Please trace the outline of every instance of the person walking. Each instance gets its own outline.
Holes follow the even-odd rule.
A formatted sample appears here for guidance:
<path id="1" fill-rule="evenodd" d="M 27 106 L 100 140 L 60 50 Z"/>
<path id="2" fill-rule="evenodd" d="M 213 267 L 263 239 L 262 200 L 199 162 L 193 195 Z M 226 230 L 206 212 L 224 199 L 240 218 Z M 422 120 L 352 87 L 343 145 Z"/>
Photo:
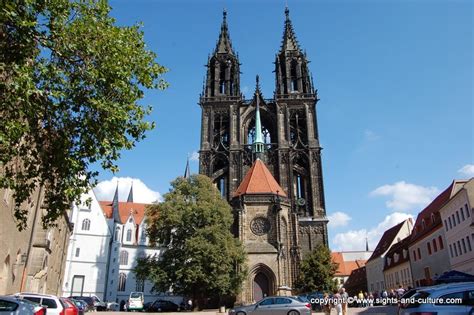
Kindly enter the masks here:
<path id="1" fill-rule="evenodd" d="M 329 296 L 328 293 L 324 293 L 323 298 L 322 311 L 323 311 L 325 315 L 330 315 L 331 309 L 331 305 L 329 300 Z"/>
<path id="2" fill-rule="evenodd" d="M 348 297 L 349 297 L 347 292 L 346 291 L 344 287 L 343 286 L 340 290 L 340 293 L 342 301 L 342 311 L 343 315 L 345 315 L 347 314 L 348 302 Z"/>
<path id="3" fill-rule="evenodd" d="M 342 301 L 341 296 L 337 290 L 334 291 L 333 299 L 334 303 L 334 307 L 336 311 L 336 315 L 343 315 L 342 310 Z"/>

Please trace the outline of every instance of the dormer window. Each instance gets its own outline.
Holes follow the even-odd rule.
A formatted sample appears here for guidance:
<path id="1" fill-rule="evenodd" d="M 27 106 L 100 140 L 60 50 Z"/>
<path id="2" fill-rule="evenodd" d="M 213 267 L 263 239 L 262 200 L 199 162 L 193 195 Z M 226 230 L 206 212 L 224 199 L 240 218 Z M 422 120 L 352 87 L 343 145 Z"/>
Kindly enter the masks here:
<path id="1" fill-rule="evenodd" d="M 133 222 L 133 218 L 132 220 L 131 216 L 128 222 L 131 223 Z"/>
<path id="2" fill-rule="evenodd" d="M 422 225 L 423 231 L 426 227 L 426 223 L 424 219 L 422 219 Z"/>
<path id="3" fill-rule="evenodd" d="M 387 258 L 387 265 L 390 266 L 391 262 L 391 258 Z"/>
<path id="4" fill-rule="evenodd" d="M 404 249 L 403 251 L 403 255 L 404 259 L 406 259 L 408 254 L 408 250 Z"/>
<path id="5" fill-rule="evenodd" d="M 397 263 L 399 259 L 399 254 L 395 253 L 394 256 L 394 262 Z"/>
<path id="6" fill-rule="evenodd" d="M 131 241 L 132 237 L 132 231 L 133 230 L 129 229 L 127 231 L 126 237 L 126 241 L 129 242 Z"/>
<path id="7" fill-rule="evenodd" d="M 433 224 L 435 221 L 435 215 L 433 214 L 431 214 L 431 220 Z"/>

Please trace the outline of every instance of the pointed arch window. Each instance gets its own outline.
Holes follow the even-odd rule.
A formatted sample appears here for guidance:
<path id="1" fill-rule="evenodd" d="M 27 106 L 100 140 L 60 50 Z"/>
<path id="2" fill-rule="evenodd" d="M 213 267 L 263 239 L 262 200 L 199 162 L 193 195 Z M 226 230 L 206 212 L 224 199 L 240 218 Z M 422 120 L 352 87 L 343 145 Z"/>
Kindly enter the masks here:
<path id="1" fill-rule="evenodd" d="M 142 279 L 137 279 L 136 282 L 136 291 L 139 292 L 144 292 L 145 281 Z"/>
<path id="2" fill-rule="evenodd" d="M 118 242 L 120 241 L 120 228 L 118 227 L 116 227 L 115 232 L 115 241 Z"/>
<path id="3" fill-rule="evenodd" d="M 120 265 L 128 265 L 128 252 L 124 250 L 123 249 L 120 253 L 119 261 Z"/>
<path id="4" fill-rule="evenodd" d="M 292 59 L 290 66 L 290 92 L 297 92 L 298 90 L 298 80 L 297 67 L 298 63 L 296 59 Z"/>
<path id="5" fill-rule="evenodd" d="M 127 242 L 131 242 L 132 238 L 132 231 L 133 230 L 129 229 L 128 228 L 126 236 L 126 240 Z"/>
<path id="6" fill-rule="evenodd" d="M 84 219 L 82 222 L 82 230 L 86 231 L 90 230 L 90 220 L 88 219 Z"/>
<path id="7" fill-rule="evenodd" d="M 125 273 L 121 273 L 119 274 L 118 291 L 122 292 L 125 291 L 126 285 L 126 283 L 127 277 Z"/>

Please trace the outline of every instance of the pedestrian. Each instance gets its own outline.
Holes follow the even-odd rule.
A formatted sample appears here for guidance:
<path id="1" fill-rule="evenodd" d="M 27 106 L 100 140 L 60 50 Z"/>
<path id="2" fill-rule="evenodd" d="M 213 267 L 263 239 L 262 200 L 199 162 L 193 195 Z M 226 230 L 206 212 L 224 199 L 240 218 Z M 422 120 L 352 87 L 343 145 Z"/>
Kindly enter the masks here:
<path id="1" fill-rule="evenodd" d="M 336 311 L 336 315 L 343 315 L 342 310 L 342 301 L 341 296 L 337 290 L 334 291 L 333 299 L 334 307 Z"/>
<path id="2" fill-rule="evenodd" d="M 348 297 L 349 297 L 343 286 L 340 290 L 340 293 L 342 301 L 342 311 L 343 315 L 345 315 L 347 314 L 348 302 Z"/>
<path id="3" fill-rule="evenodd" d="M 400 298 L 401 298 L 401 296 L 405 293 L 405 289 L 401 286 L 403 285 L 399 285 L 399 287 L 396 292 L 397 293 L 397 297 Z"/>
<path id="4" fill-rule="evenodd" d="M 188 299 L 187 305 L 188 309 L 188 310 L 192 310 L 193 308 L 193 303 L 191 299 Z"/>
<path id="5" fill-rule="evenodd" d="M 363 294 L 362 290 L 361 290 L 358 295 L 358 307 L 363 307 L 364 294 Z"/>
<path id="6" fill-rule="evenodd" d="M 331 305 L 329 300 L 329 296 L 328 293 L 324 293 L 323 298 L 322 311 L 323 311 L 325 315 L 330 315 L 331 309 Z"/>

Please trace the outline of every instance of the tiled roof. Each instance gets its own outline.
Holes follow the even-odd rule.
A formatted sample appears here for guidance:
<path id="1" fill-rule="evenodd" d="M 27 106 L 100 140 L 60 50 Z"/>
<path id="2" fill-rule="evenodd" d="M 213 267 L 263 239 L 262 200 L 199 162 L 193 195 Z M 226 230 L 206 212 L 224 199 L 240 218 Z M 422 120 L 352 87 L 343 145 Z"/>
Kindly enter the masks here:
<path id="1" fill-rule="evenodd" d="M 234 194 L 234 198 L 235 197 L 248 194 L 274 194 L 286 197 L 285 193 L 281 187 L 277 182 L 263 162 L 258 158 L 247 173 L 245 177 Z"/>
<path id="2" fill-rule="evenodd" d="M 400 230 L 406 221 L 407 220 L 405 220 L 396 225 L 385 232 L 380 240 L 377 245 L 372 255 L 368 260 L 369 261 L 374 259 L 384 254 L 390 247 L 393 241 Z"/>
<path id="3" fill-rule="evenodd" d="M 143 220 L 145 213 L 146 206 L 149 204 L 140 203 L 128 202 L 118 202 L 119 216 L 122 224 L 124 224 L 130 215 L 132 214 L 136 224 L 140 225 Z M 100 204 L 106 217 L 110 219 L 113 217 L 113 213 L 112 209 L 113 201 L 99 201 L 99 205 Z"/>
<path id="4" fill-rule="evenodd" d="M 407 236 L 407 237 L 393 245 L 389 250 L 385 256 L 384 269 L 385 270 L 395 267 L 405 262 L 409 261 L 409 255 L 408 250 L 410 242 L 411 236 Z M 397 261 L 395 261 L 395 256 L 397 256 Z"/>
<path id="5" fill-rule="evenodd" d="M 427 206 L 418 214 L 414 227 L 411 238 L 411 243 L 415 243 L 426 235 L 431 233 L 432 231 L 436 230 L 442 226 L 442 223 L 439 211 L 450 199 L 454 189 L 457 184 L 463 184 L 467 181 L 453 181 L 448 188 L 447 188 L 440 194 Z"/>
<path id="6" fill-rule="evenodd" d="M 356 260 L 346 261 L 345 262 L 344 257 L 342 252 L 332 252 L 331 254 L 333 262 L 337 263 L 338 264 L 338 268 L 335 273 L 335 276 L 348 276 L 350 275 L 352 271 L 363 266 L 365 266 L 366 260 Z"/>
<path id="7" fill-rule="evenodd" d="M 364 266 L 357 269 L 353 270 L 348 278 L 344 284 L 344 286 L 349 295 L 352 296 L 357 295 L 359 291 L 365 291 L 367 290 L 367 286 L 366 267 Z"/>

